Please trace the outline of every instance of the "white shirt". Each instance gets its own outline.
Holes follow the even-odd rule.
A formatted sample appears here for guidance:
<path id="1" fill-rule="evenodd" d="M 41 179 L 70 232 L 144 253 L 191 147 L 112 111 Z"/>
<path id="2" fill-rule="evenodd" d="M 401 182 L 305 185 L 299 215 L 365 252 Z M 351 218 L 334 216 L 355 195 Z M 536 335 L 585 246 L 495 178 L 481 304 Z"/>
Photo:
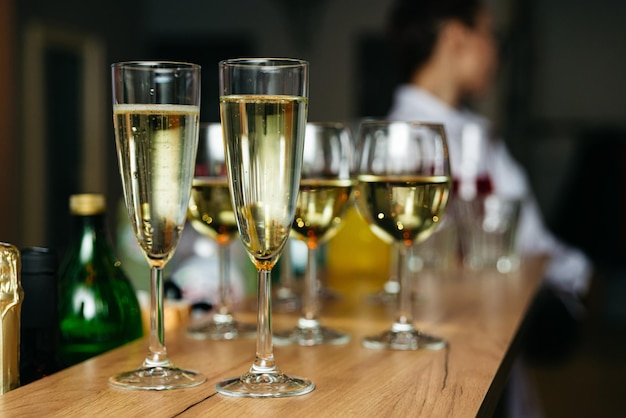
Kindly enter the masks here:
<path id="1" fill-rule="evenodd" d="M 503 141 L 482 140 L 480 150 L 480 171 L 484 171 L 490 176 L 495 193 L 512 197 L 524 198 L 524 202 L 518 232 L 518 245 L 522 253 L 529 254 L 546 253 L 550 255 L 551 259 L 546 272 L 546 280 L 560 290 L 571 294 L 584 294 L 588 288 L 592 270 L 590 261 L 582 252 L 557 240 L 544 225 L 541 213 L 531 190 L 524 170 L 510 155 Z M 392 107 L 388 117 L 393 120 L 407 120 L 443 123 L 447 136 L 451 169 L 454 177 L 455 169 L 461 169 L 463 151 L 462 146 L 463 131 L 469 125 L 478 129 L 482 138 L 490 138 L 490 124 L 487 119 L 467 110 L 458 110 L 450 107 L 428 92 L 411 85 L 404 85 L 399 87 L 395 93 Z"/>

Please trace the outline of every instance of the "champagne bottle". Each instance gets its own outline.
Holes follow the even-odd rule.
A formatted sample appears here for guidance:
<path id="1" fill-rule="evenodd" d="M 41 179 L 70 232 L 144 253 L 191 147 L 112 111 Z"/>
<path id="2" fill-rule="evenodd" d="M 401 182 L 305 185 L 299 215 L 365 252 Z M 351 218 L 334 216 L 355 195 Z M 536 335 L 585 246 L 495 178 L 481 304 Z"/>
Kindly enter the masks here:
<path id="1" fill-rule="evenodd" d="M 105 197 L 98 194 L 82 194 L 70 196 L 70 209 L 73 225 L 71 239 L 60 270 L 59 279 L 59 293 L 60 355 L 62 363 L 67 367 L 124 344 L 142 336 L 142 323 L 140 307 L 133 287 L 121 268 L 121 264 L 114 255 L 105 219 Z"/>

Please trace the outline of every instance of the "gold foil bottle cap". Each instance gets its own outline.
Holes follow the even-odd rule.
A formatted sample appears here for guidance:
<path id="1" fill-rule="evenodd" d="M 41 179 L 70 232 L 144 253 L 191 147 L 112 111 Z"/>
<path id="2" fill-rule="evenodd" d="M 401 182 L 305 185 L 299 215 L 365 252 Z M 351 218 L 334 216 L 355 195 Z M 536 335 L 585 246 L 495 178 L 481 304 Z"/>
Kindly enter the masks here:
<path id="1" fill-rule="evenodd" d="M 13 245 L 6 243 L 0 243 L 0 395 L 19 386 L 19 358 L 20 336 L 20 316 L 23 297 L 23 290 L 20 279 L 21 256 L 19 250 Z"/>
<path id="2" fill-rule="evenodd" d="M 70 212 L 73 215 L 87 216 L 104 213 L 106 209 L 106 201 L 104 195 L 100 194 L 78 194 L 70 196 L 69 200 Z"/>

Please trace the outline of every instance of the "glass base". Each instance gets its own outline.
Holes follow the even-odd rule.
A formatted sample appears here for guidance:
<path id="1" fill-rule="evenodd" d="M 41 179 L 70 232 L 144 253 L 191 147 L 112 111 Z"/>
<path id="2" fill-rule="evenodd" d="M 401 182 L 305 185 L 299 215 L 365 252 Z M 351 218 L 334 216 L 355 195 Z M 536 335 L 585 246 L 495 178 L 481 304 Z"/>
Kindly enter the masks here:
<path id="1" fill-rule="evenodd" d="M 380 349 L 407 350 L 417 350 L 422 349 L 437 350 L 445 347 L 448 343 L 444 339 L 423 333 L 415 329 L 412 325 L 402 324 L 396 324 L 389 330 L 374 336 L 365 337 L 362 341 L 363 346 L 367 348 Z"/>
<path id="2" fill-rule="evenodd" d="M 205 340 L 205 339 L 220 340 L 231 340 L 239 338 L 253 338 L 256 334 L 256 325 L 238 322 L 234 320 L 230 314 L 214 314 L 209 321 L 188 327 L 187 332 L 187 336 L 191 338 Z"/>
<path id="3" fill-rule="evenodd" d="M 137 390 L 165 390 L 187 388 L 199 385 L 205 382 L 206 378 L 205 376 L 197 372 L 179 369 L 172 366 L 154 366 L 152 367 L 142 367 L 133 371 L 125 372 L 109 378 L 110 385 L 119 388 Z"/>
<path id="4" fill-rule="evenodd" d="M 288 376 L 280 372 L 260 373 L 253 373 L 249 372 L 239 377 L 229 379 L 216 383 L 216 390 L 220 393 L 225 395 L 243 397 L 288 397 L 302 395 L 311 392 L 315 387 L 314 383 L 307 379 Z"/>
<path id="5" fill-rule="evenodd" d="M 350 339 L 350 335 L 324 327 L 320 326 L 319 321 L 300 318 L 297 327 L 292 329 L 279 332 L 273 334 L 273 341 L 275 345 L 284 345 L 297 344 L 303 346 L 311 346 L 325 344 L 346 344 Z"/>

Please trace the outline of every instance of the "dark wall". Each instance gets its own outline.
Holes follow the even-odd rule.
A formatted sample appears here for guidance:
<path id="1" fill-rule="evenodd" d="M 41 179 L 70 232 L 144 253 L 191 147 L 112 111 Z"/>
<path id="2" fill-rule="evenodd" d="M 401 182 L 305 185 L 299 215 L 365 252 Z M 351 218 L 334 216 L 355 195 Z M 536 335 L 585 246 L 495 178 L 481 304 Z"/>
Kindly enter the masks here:
<path id="1" fill-rule="evenodd" d="M 45 206 L 38 211 L 45 219 L 43 236 L 34 241 L 18 242 L 19 246 L 41 245 L 61 249 L 66 245 L 69 226 L 68 198 L 70 194 L 85 192 L 100 192 L 106 194 L 113 225 L 116 205 L 121 195 L 121 185 L 118 174 L 111 111 L 110 78 L 108 68 L 103 70 L 105 77 L 101 107 L 104 111 L 104 152 L 106 185 L 104 190 L 81 190 L 78 179 L 81 137 L 79 115 L 82 105 L 80 82 L 75 81 L 83 71 L 80 60 L 61 49 L 49 51 L 44 54 L 44 63 L 47 67 L 44 76 L 48 96 L 44 99 L 47 115 L 44 121 L 46 126 L 47 146 L 45 158 L 47 169 L 43 179 L 45 186 Z M 82 35 L 86 38 L 95 39 L 104 47 L 104 61 L 107 65 L 113 62 L 138 58 L 144 55 L 144 21 L 141 12 L 145 5 L 143 0 L 102 0 L 90 1 L 68 0 L 53 1 L 39 0 L 20 0 L 15 2 L 16 18 L 17 61 L 19 67 L 24 65 L 26 29 L 35 25 L 52 30 Z M 28 176 L 30 164 L 37 164 L 29 158 L 30 150 L 21 148 L 21 172 Z M 18 108 L 22 113 L 24 94 L 24 79 L 19 79 Z M 22 129 L 18 134 L 18 144 L 23 133 Z M 19 76 L 25 74 L 23 69 L 18 71 Z M 28 117 L 20 114 L 19 119 Z"/>

